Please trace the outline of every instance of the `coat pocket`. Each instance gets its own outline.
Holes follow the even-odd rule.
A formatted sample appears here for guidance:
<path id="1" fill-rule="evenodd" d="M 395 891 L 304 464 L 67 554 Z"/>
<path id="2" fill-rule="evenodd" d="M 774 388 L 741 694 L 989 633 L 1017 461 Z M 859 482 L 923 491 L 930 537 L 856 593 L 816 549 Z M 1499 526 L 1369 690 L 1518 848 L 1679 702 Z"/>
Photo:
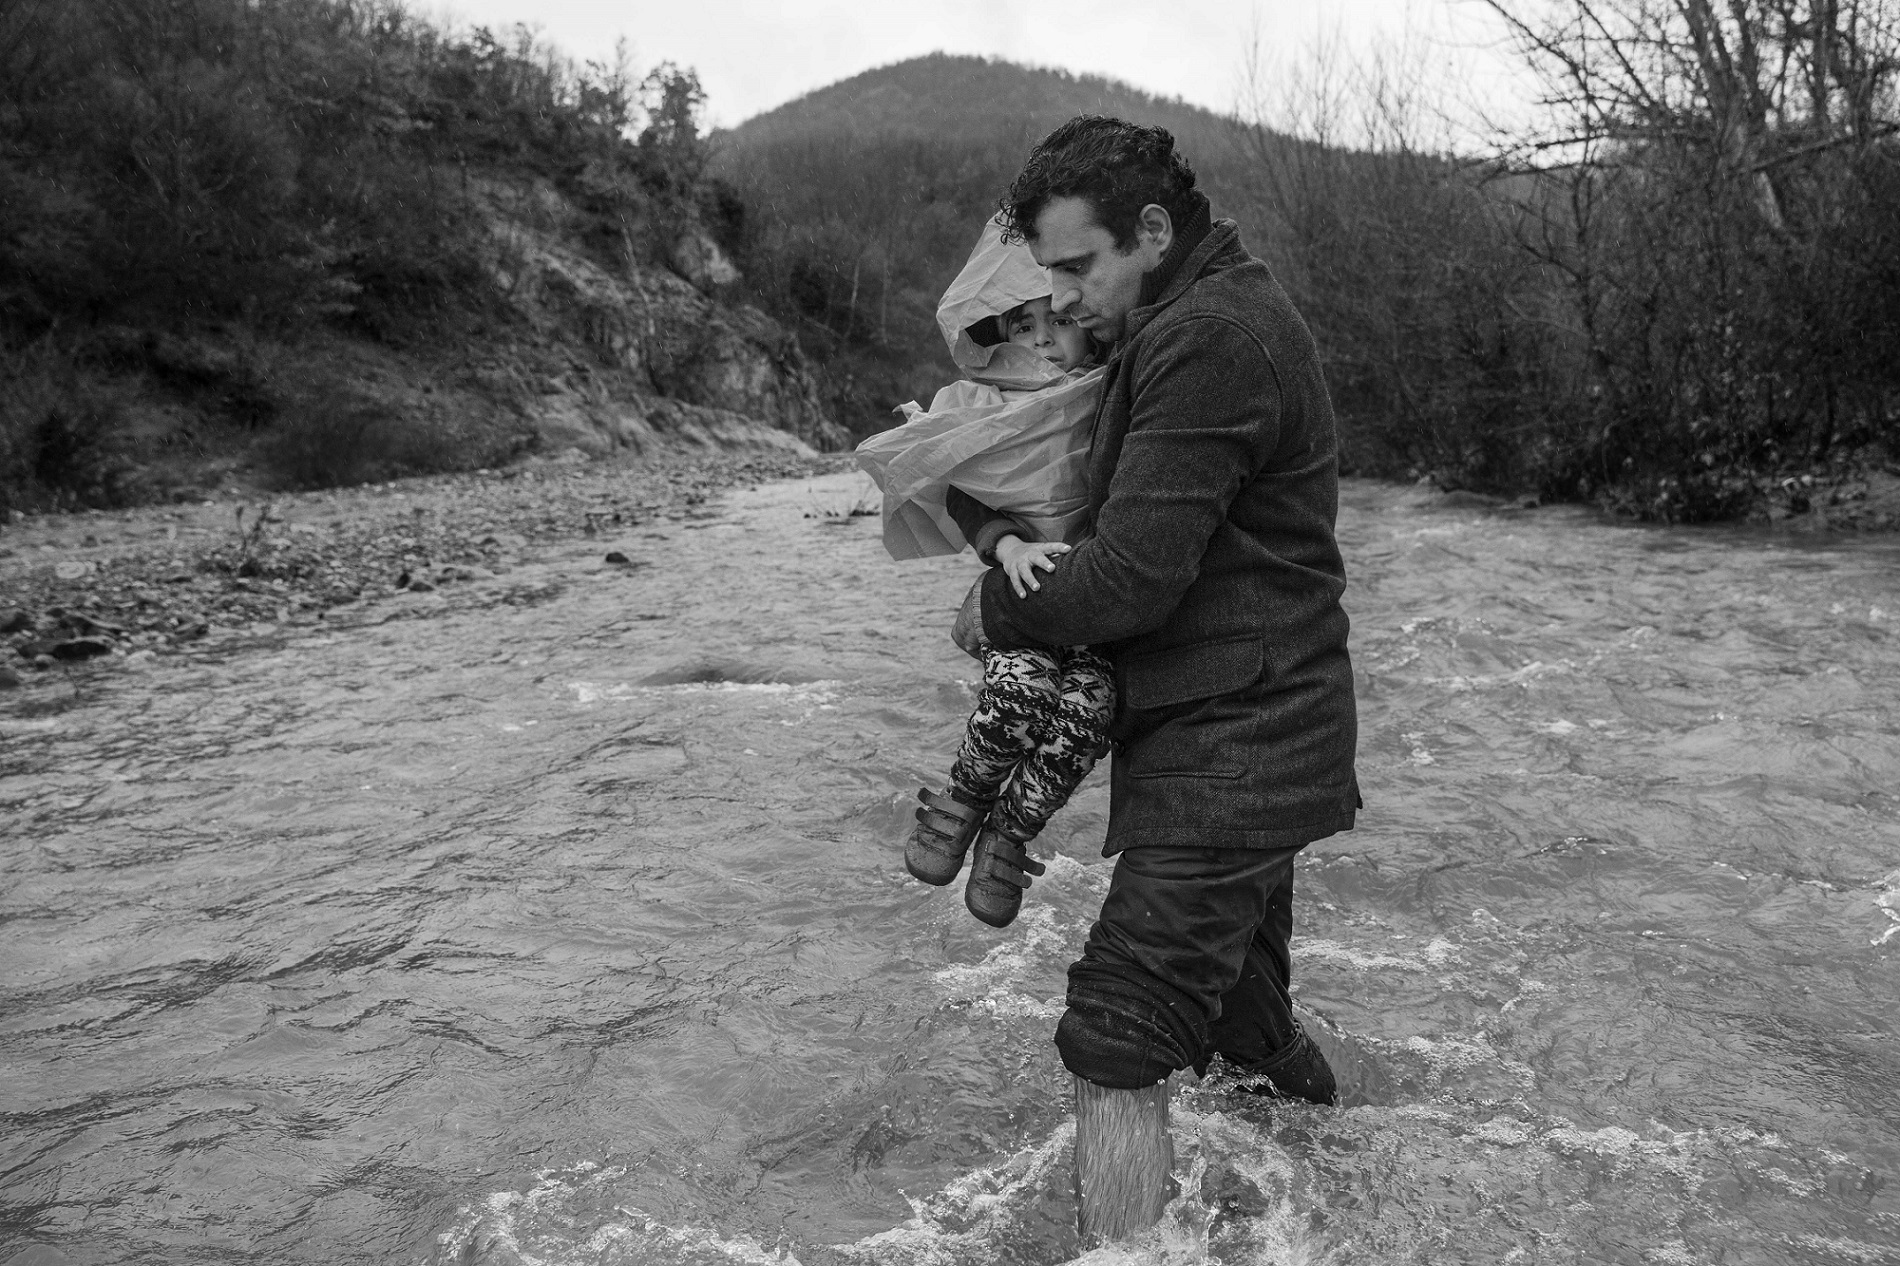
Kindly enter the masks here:
<path id="1" fill-rule="evenodd" d="M 1254 636 L 1187 645 L 1127 662 L 1124 667 L 1125 700 L 1140 733 L 1127 744 L 1127 774 L 1133 778 L 1241 779 L 1259 726 L 1259 683 L 1264 664 L 1263 644 Z"/>
<path id="2" fill-rule="evenodd" d="M 1260 680 L 1264 666 L 1264 650 L 1259 636 L 1248 636 L 1196 643 L 1128 659 L 1123 666 L 1124 699 L 1128 708 L 1144 710 L 1168 708 L 1190 701 L 1238 692 Z"/>

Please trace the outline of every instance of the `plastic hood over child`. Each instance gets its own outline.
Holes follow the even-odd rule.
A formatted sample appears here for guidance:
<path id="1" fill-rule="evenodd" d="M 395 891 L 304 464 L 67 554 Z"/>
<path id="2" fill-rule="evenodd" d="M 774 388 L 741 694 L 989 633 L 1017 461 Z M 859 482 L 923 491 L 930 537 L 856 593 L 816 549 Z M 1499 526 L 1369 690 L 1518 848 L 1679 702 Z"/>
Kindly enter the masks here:
<path id="1" fill-rule="evenodd" d="M 1091 426 L 1103 370 L 1066 373 L 1028 347 L 1002 342 L 986 347 L 971 336 L 971 328 L 1051 291 L 1048 276 L 1022 243 L 1004 243 L 998 223 L 988 223 L 966 264 L 940 300 L 937 322 L 955 362 L 968 378 L 940 389 L 926 412 L 913 402 L 900 406 L 908 421 L 865 440 L 855 454 L 883 492 L 883 540 L 897 560 L 957 553 L 967 543 L 944 506 L 948 488 L 955 485 L 979 501 L 1018 520 L 1037 540 L 1074 540 L 1086 521 L 1088 493 L 1085 474 Z"/>

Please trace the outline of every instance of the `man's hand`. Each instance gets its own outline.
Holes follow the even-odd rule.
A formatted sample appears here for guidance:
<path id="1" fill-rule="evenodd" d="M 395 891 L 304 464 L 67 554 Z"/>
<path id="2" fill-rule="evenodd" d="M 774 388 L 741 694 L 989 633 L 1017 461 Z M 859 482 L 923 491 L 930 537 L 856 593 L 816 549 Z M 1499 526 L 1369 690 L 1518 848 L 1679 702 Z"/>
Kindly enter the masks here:
<path id="1" fill-rule="evenodd" d="M 989 647 L 984 634 L 981 603 L 983 577 L 979 576 L 964 599 L 953 626 L 952 637 L 957 646 L 972 657 L 981 660 Z"/>
<path id="2" fill-rule="evenodd" d="M 1014 535 L 1004 535 L 993 548 L 993 554 L 1009 579 L 1018 597 L 1025 597 L 1028 590 L 1040 590 L 1040 584 L 1035 575 L 1035 570 L 1054 571 L 1055 558 L 1070 551 L 1071 546 L 1058 542 L 1026 542 Z"/>

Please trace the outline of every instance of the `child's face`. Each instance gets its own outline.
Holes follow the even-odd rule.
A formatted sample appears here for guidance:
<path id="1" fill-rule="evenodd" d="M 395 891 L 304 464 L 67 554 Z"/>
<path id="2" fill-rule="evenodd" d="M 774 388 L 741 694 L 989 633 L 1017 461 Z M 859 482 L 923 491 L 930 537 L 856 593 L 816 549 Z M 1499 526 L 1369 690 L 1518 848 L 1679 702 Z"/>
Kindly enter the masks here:
<path id="1" fill-rule="evenodd" d="M 1090 358 L 1091 348 L 1087 332 L 1070 317 L 1053 312 L 1050 298 L 1046 296 L 1025 302 L 1010 313 L 1007 322 L 1007 335 L 1010 342 L 1030 348 L 1065 371 L 1076 369 Z"/>

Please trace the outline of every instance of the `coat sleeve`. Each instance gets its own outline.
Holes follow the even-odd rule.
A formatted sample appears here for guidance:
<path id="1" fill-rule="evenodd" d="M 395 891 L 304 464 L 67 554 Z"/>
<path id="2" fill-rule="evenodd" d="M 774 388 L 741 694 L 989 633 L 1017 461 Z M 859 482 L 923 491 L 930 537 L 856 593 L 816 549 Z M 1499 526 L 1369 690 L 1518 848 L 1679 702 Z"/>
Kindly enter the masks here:
<path id="1" fill-rule="evenodd" d="M 1026 541 L 1038 540 L 1037 534 L 1009 515 L 991 508 L 952 484 L 946 491 L 946 508 L 965 538 L 971 545 L 982 562 L 989 565 L 995 565 L 994 548 L 1004 535 L 1014 534 Z"/>
<path id="2" fill-rule="evenodd" d="M 1194 316 L 1170 323 L 1155 334 L 1132 368 L 1130 423 L 1092 537 L 1061 558 L 1037 590 L 1018 598 L 999 571 L 985 578 L 982 596 L 985 635 L 995 647 L 1101 644 L 1137 636 L 1164 625 L 1199 574 L 1203 556 L 1235 495 L 1265 463 L 1277 440 L 1282 410 L 1280 384 L 1267 352 L 1245 327 L 1219 316 Z"/>

